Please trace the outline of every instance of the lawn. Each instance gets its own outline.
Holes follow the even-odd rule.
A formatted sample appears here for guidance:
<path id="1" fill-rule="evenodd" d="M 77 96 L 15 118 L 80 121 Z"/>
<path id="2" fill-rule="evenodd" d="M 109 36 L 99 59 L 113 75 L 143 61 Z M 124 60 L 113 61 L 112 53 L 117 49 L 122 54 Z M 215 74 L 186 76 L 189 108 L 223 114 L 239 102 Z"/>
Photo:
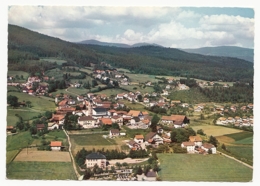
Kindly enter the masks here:
<path id="1" fill-rule="evenodd" d="M 159 157 L 161 171 L 159 171 L 159 175 L 162 181 L 192 181 L 215 182 L 248 182 L 252 181 L 253 174 L 253 170 L 235 161 L 220 155 L 211 155 L 189 154 L 157 154 L 158 159 Z"/>
<path id="2" fill-rule="evenodd" d="M 102 134 L 87 134 L 83 135 L 70 135 L 71 140 L 78 145 L 84 146 L 84 145 L 88 146 L 89 145 L 101 145 L 105 146 L 110 145 L 116 145 L 116 142 L 112 139 L 108 138 L 106 139 L 102 137 Z"/>
<path id="3" fill-rule="evenodd" d="M 139 134 L 143 134 L 145 136 L 148 132 L 149 134 L 150 130 L 149 128 L 147 129 L 131 129 L 126 126 L 123 126 L 122 129 L 122 131 L 125 131 L 128 139 L 130 138 L 134 138 L 135 136 L 135 135 Z"/>
<path id="4" fill-rule="evenodd" d="M 48 101 L 47 102 L 45 98 L 38 97 L 36 96 L 32 96 L 25 93 L 17 92 L 9 92 L 8 91 L 7 96 L 10 95 L 16 96 L 18 99 L 18 101 L 31 101 L 31 109 L 38 111 L 40 111 L 55 110 L 55 106 L 56 107 L 54 102 L 50 100 Z"/>
<path id="5" fill-rule="evenodd" d="M 202 129 L 207 136 L 210 136 L 211 135 L 215 137 L 217 136 L 221 136 L 234 133 L 242 132 L 242 130 L 231 128 L 224 127 L 220 126 L 210 125 L 200 125 L 192 126 L 192 123 L 190 126 L 196 131 L 200 129 Z"/>
<path id="6" fill-rule="evenodd" d="M 9 164 L 8 164 L 6 168 L 6 177 L 9 179 L 30 180 L 77 180 L 74 170 L 71 163 L 61 162 L 13 162 Z"/>

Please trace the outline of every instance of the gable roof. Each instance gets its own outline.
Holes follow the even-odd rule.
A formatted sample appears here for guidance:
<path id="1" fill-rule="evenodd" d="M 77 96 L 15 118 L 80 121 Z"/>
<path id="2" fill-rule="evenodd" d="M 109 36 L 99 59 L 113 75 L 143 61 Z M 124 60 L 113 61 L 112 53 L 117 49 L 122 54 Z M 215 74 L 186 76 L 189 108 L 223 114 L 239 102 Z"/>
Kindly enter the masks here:
<path id="1" fill-rule="evenodd" d="M 147 172 L 146 177 L 156 177 L 157 175 L 155 174 L 157 173 L 152 170 L 151 170 Z"/>
<path id="2" fill-rule="evenodd" d="M 183 142 L 182 144 L 185 146 L 195 146 L 195 143 L 193 142 Z"/>
<path id="3" fill-rule="evenodd" d="M 45 128 L 45 125 L 43 124 L 36 124 L 36 128 L 38 129 L 41 128 Z"/>
<path id="4" fill-rule="evenodd" d="M 135 135 L 135 139 L 144 139 L 144 136 L 142 135 Z"/>
<path id="5" fill-rule="evenodd" d="M 102 107 L 97 107 L 92 109 L 96 112 L 107 112 L 107 109 Z"/>
<path id="6" fill-rule="evenodd" d="M 202 146 L 205 148 L 210 149 L 215 147 L 215 146 L 209 143 L 204 143 Z"/>
<path id="7" fill-rule="evenodd" d="M 109 118 L 102 118 L 100 119 L 103 124 L 108 125 L 112 125 L 112 120 Z"/>
<path id="8" fill-rule="evenodd" d="M 156 132 L 148 132 L 150 133 L 146 134 L 145 139 L 147 142 L 150 138 L 151 140 L 156 134 Z"/>
<path id="9" fill-rule="evenodd" d="M 89 116 L 82 116 L 80 117 L 79 117 L 78 121 L 84 121 L 95 120 L 93 117 Z"/>
<path id="10" fill-rule="evenodd" d="M 106 156 L 98 152 L 94 152 L 92 153 L 87 155 L 86 158 L 87 159 L 106 159 Z"/>
<path id="11" fill-rule="evenodd" d="M 114 133 L 112 134 L 116 133 L 116 134 L 120 133 L 119 129 L 111 129 L 111 131 L 110 129 L 111 133 Z"/>
<path id="12" fill-rule="evenodd" d="M 200 136 L 189 136 L 190 143 L 191 142 L 202 142 L 202 140 Z"/>
<path id="13" fill-rule="evenodd" d="M 141 115 L 142 113 L 142 112 L 137 110 L 130 110 L 127 115 L 134 117 L 138 117 L 140 113 Z"/>
<path id="14" fill-rule="evenodd" d="M 62 146 L 62 142 L 60 141 L 51 141 L 50 146 L 53 147 L 61 147 Z"/>

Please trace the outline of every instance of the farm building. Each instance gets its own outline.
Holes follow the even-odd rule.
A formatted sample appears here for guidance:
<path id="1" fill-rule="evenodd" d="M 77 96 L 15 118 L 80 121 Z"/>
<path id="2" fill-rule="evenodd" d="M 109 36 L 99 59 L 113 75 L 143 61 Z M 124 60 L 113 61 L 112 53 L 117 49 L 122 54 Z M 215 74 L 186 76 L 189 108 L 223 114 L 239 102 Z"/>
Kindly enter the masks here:
<path id="1" fill-rule="evenodd" d="M 101 168 L 105 168 L 106 166 L 106 156 L 105 156 L 102 154 L 98 152 L 94 152 L 86 156 L 86 158 L 85 163 L 88 168 L 93 167 L 94 167 L 95 163 L 96 164 Z"/>
<path id="2" fill-rule="evenodd" d="M 50 146 L 52 151 L 53 150 L 61 150 L 62 144 L 62 142 L 60 141 L 51 141 Z"/>

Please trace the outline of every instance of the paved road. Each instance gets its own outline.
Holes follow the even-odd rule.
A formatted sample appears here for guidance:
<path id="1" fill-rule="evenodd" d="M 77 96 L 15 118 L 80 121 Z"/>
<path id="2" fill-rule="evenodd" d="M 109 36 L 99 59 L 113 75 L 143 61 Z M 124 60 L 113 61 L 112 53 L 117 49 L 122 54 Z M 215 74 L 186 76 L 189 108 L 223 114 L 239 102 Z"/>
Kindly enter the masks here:
<path id="1" fill-rule="evenodd" d="M 222 153 L 220 154 L 223 155 L 238 162 L 252 169 L 253 169 L 253 166 L 247 164 L 233 157 L 223 153 L 223 152 L 216 151 L 218 152 L 216 153 L 220 153 L 218 154 Z"/>
<path id="2" fill-rule="evenodd" d="M 77 167 L 75 166 L 77 166 L 75 162 L 74 158 L 71 151 L 71 145 L 70 138 L 65 129 L 63 129 L 63 130 L 66 135 L 68 139 L 69 145 L 69 152 L 73 163 L 73 167 L 76 175 L 79 181 L 80 180 L 81 180 L 83 175 L 80 175 L 77 170 Z"/>

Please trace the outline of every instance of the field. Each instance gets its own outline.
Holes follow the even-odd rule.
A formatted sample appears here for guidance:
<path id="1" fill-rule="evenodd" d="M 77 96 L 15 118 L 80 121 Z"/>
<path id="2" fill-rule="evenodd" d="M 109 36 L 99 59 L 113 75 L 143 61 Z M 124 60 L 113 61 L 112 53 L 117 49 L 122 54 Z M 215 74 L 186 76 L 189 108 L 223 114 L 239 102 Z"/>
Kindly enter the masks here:
<path id="1" fill-rule="evenodd" d="M 154 88 L 152 87 L 146 86 L 145 88 L 141 87 L 138 86 L 140 85 L 122 85 L 122 88 L 124 88 L 131 92 L 134 92 L 139 91 L 143 94 L 147 93 L 151 93 L 154 92 Z"/>
<path id="2" fill-rule="evenodd" d="M 211 135 L 215 137 L 218 136 L 223 136 L 223 135 L 235 133 L 242 132 L 242 130 L 230 128 L 220 126 L 210 125 L 200 125 L 192 126 L 192 123 L 190 126 L 196 131 L 200 129 L 202 129 L 207 136 L 210 136 Z"/>
<path id="3" fill-rule="evenodd" d="M 18 154 L 14 160 L 14 162 L 21 161 L 26 162 L 30 161 L 36 162 L 34 161 L 41 162 L 71 162 L 71 160 L 69 152 L 53 151 L 39 151 L 35 148 L 25 148 Z"/>
<path id="4" fill-rule="evenodd" d="M 7 109 L 7 126 L 15 126 L 17 121 L 19 121 L 19 118 L 14 115 L 17 114 L 22 117 L 24 121 L 27 121 L 33 119 L 33 117 L 37 117 L 40 113 L 44 113 L 42 112 L 36 111 L 28 109 L 24 108 L 26 109 Z"/>
<path id="5" fill-rule="evenodd" d="M 113 149 L 120 149 L 120 145 L 117 145 L 116 141 L 115 143 L 115 140 L 108 138 L 106 139 L 102 137 L 102 134 L 86 134 L 84 135 L 70 135 L 70 139 L 72 144 L 72 151 L 74 155 L 80 150 L 84 147 L 84 148 L 88 150 L 92 150 L 93 148 L 98 149 L 102 149 L 102 148 L 110 150 Z"/>
<path id="6" fill-rule="evenodd" d="M 22 71 L 8 71 L 7 74 L 8 76 L 12 76 L 17 80 L 14 81 L 17 82 L 21 83 L 26 82 L 28 77 L 29 77 L 29 73 Z M 21 78 L 21 74 L 23 77 L 23 79 L 17 79 L 15 78 L 16 76 L 16 75 L 20 76 L 18 77 Z"/>
<path id="7" fill-rule="evenodd" d="M 56 105 L 55 107 L 55 103 L 51 101 L 45 101 L 47 100 L 40 97 L 32 96 L 25 93 L 15 92 L 9 92 L 8 91 L 7 96 L 10 95 L 16 96 L 18 99 L 18 101 L 31 101 L 32 104 L 30 105 L 32 106 L 31 109 L 38 111 L 49 111 L 53 110 L 54 112 Z"/>
<path id="8" fill-rule="evenodd" d="M 125 91 L 121 89 L 116 89 L 112 88 L 114 89 L 106 89 L 96 93 L 94 94 L 106 94 L 108 96 L 114 95 L 115 96 L 118 94 L 126 92 L 127 91 Z"/>
<path id="9" fill-rule="evenodd" d="M 9 164 L 8 164 L 6 168 L 6 176 L 8 179 L 25 180 L 77 180 L 77 178 L 75 174 L 71 163 L 69 162 L 13 162 Z"/>
<path id="10" fill-rule="evenodd" d="M 67 63 L 65 62 L 67 61 L 58 59 L 52 58 L 41 58 L 40 61 L 54 62 L 52 63 L 56 62 L 58 65 L 62 65 L 63 63 Z"/>
<path id="11" fill-rule="evenodd" d="M 161 171 L 159 171 L 159 175 L 162 181 L 190 181 L 213 182 L 248 182 L 252 181 L 253 174 L 253 170 L 235 161 L 220 155 L 211 155 L 189 154 L 157 154 L 160 162 Z"/>
<path id="12" fill-rule="evenodd" d="M 126 73 L 126 74 L 129 78 L 131 83 L 144 83 L 149 81 L 154 82 L 158 82 L 159 80 L 154 78 L 156 77 L 152 75 L 142 74 L 136 74 Z"/>

